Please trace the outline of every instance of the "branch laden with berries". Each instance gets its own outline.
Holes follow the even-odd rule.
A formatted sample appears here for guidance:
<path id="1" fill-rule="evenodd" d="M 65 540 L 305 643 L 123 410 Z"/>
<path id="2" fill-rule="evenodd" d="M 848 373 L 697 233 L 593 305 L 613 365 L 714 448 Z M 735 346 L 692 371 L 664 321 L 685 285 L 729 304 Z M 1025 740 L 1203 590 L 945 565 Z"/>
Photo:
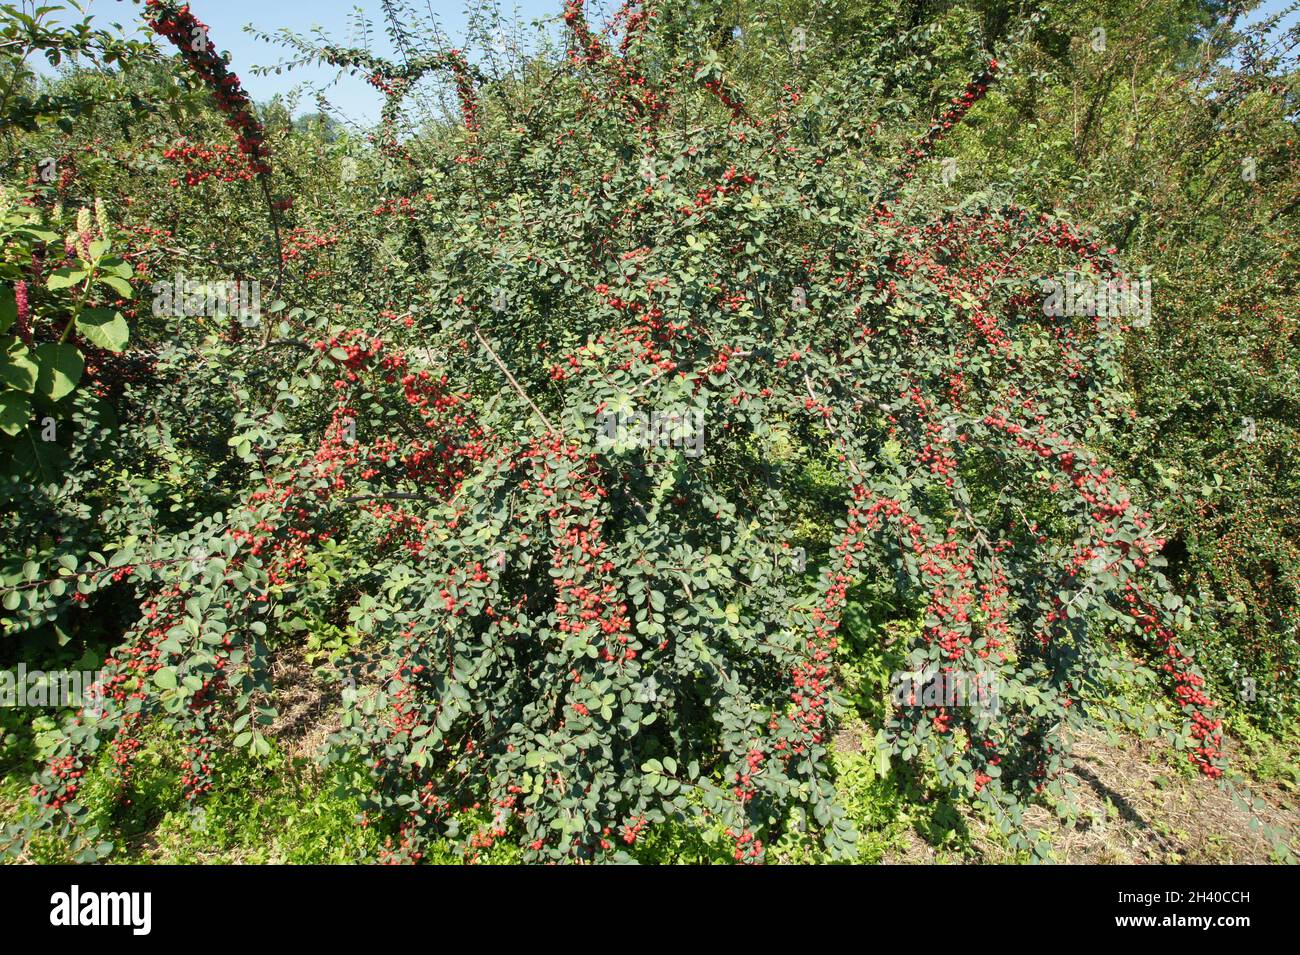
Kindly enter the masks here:
<path id="1" fill-rule="evenodd" d="M 252 101 L 242 87 L 239 77 L 228 69 L 228 56 L 218 53 L 209 36 L 208 27 L 193 15 L 188 4 L 177 4 L 167 0 L 144 0 L 144 19 L 156 33 L 174 45 L 180 53 L 192 75 L 209 90 L 217 108 L 226 118 L 226 125 L 235 132 L 238 149 L 247 160 L 249 172 L 256 176 L 264 198 L 277 249 L 277 290 L 283 280 L 283 256 L 279 215 L 292 204 L 290 199 L 273 197 L 269 185 L 272 169 L 264 129 L 256 114 Z"/>

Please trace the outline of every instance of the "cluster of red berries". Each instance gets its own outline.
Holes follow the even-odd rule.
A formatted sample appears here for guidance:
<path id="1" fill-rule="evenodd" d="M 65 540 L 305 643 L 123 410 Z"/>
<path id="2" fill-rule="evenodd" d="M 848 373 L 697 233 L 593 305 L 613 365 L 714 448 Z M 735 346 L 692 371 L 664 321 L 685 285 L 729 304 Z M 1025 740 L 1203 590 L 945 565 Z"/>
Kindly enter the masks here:
<path id="1" fill-rule="evenodd" d="M 194 144 L 182 139 L 162 153 L 163 157 L 187 168 L 183 178 L 172 178 L 168 183 L 173 187 L 178 187 L 183 181 L 186 186 L 192 187 L 210 179 L 226 183 L 251 180 L 255 175 L 238 153 L 230 147 L 223 144 L 208 145 Z"/>
<path id="2" fill-rule="evenodd" d="M 1222 758 L 1221 720 L 1208 715 L 1215 704 L 1204 691 L 1205 679 L 1193 669 L 1193 659 L 1179 647 L 1176 633 L 1168 626 L 1160 622 L 1158 611 L 1145 599 L 1137 586 L 1131 583 L 1126 586 L 1124 598 L 1129 607 L 1129 612 L 1145 633 L 1156 638 L 1164 659 L 1158 666 L 1174 681 L 1174 693 L 1179 703 L 1188 708 L 1191 722 L 1191 733 L 1196 744 L 1188 755 L 1188 760 L 1209 778 L 1217 778 L 1224 773 L 1219 764 Z"/>
<path id="3" fill-rule="evenodd" d="M 292 228 L 285 236 L 283 244 L 283 257 L 286 262 L 307 256 L 309 253 L 335 245 L 340 241 L 340 237 L 332 232 L 316 232 L 306 226 Z"/>
<path id="4" fill-rule="evenodd" d="M 702 85 L 718 99 L 731 113 L 733 119 L 746 119 L 746 107 L 739 93 L 732 88 L 721 78 L 716 77 L 703 81 Z"/>
<path id="5" fill-rule="evenodd" d="M 589 27 L 583 9 L 585 0 L 566 0 L 563 19 L 573 33 L 576 43 L 570 54 L 570 61 L 577 65 L 596 66 L 602 69 L 610 78 L 615 94 L 624 106 L 626 117 L 630 122 L 640 122 L 643 118 L 661 115 L 667 106 L 645 77 L 637 71 L 627 56 L 613 56 L 603 42 Z M 628 31 L 623 40 L 624 45 L 630 41 L 633 27 L 642 29 L 652 14 L 637 13 L 628 16 Z M 616 16 L 611 26 L 616 25 L 622 17 Z"/>
<path id="6" fill-rule="evenodd" d="M 84 762 L 73 755 L 52 758 L 47 762 L 46 769 L 56 782 L 56 787 L 53 791 L 38 783 L 34 783 L 30 788 L 30 795 L 56 811 L 74 801 L 80 786 L 80 781 L 84 775 Z"/>
<path id="7" fill-rule="evenodd" d="M 478 105 L 476 90 L 464 54 L 458 49 L 451 49 L 445 56 L 446 63 L 451 72 L 461 108 L 463 125 L 466 129 L 472 132 L 479 128 Z"/>
<path id="8" fill-rule="evenodd" d="M 146 0 L 145 16 L 154 31 L 174 44 L 181 53 L 190 69 L 211 89 L 217 106 L 227 117 L 227 125 L 236 131 L 239 150 L 247 157 L 250 170 L 257 175 L 269 175 L 271 169 L 268 161 L 269 151 L 265 143 L 263 126 L 255 117 L 251 100 L 242 88 L 239 78 L 228 70 L 225 61 L 215 50 L 208 38 L 207 27 L 193 16 L 187 4 L 177 6 L 167 0 Z"/>
<path id="9" fill-rule="evenodd" d="M 646 9 L 644 5 L 627 0 L 613 18 L 613 25 L 616 29 L 620 21 L 623 25 L 623 36 L 620 42 L 620 51 L 626 59 L 634 40 L 642 34 L 657 15 L 656 11 L 652 9 Z"/>
<path id="10" fill-rule="evenodd" d="M 896 176 L 905 179 L 912 179 L 915 167 L 931 155 L 935 146 L 951 129 L 962 121 L 971 108 L 985 96 L 991 84 L 995 81 L 999 66 L 997 59 L 991 59 L 986 68 L 971 81 L 961 95 L 952 98 L 948 107 L 932 124 L 925 134 L 907 152 L 906 158 L 896 172 Z"/>

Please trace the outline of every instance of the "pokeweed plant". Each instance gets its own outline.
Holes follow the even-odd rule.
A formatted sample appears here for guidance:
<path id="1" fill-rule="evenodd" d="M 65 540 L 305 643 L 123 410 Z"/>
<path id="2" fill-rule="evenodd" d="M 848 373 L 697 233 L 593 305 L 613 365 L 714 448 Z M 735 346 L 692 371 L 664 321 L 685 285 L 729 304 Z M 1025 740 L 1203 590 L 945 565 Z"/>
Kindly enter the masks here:
<path id="1" fill-rule="evenodd" d="M 679 29 L 666 44 L 656 32 L 657 5 L 624 9 L 604 31 L 590 27 L 579 1 L 567 3 L 567 54 L 520 81 L 483 82 L 454 51 L 397 65 L 333 46 L 320 57 L 371 78 L 389 97 L 379 152 L 386 192 L 346 239 L 365 302 L 307 282 L 265 337 L 230 329 L 182 337 L 159 354 L 157 372 L 230 407 L 228 448 L 246 469 L 236 503 L 180 532 L 135 539 L 71 575 L 86 589 L 124 581 L 141 593 L 140 616 L 106 662 L 97 703 L 69 720 L 54 756 L 33 781 L 33 812 L 11 836 L 56 828 L 94 857 L 110 848 L 83 827 L 76 794 L 89 761 L 106 747 L 126 777 L 145 721 L 165 720 L 186 739 L 185 795 L 197 803 L 214 785 L 215 752 L 229 745 L 266 753 L 276 708 L 270 663 L 317 622 L 346 630 L 349 649 L 322 668 L 348 687 L 332 757 L 362 762 L 371 779 L 361 824 L 383 827 L 385 861 L 419 861 L 434 837 L 459 838 L 470 856 L 504 838 L 519 843 L 527 860 L 617 859 L 665 819 L 703 820 L 727 830 L 737 861 L 757 862 L 795 817 L 813 824 L 833 857 L 852 857 L 857 834 L 836 802 L 830 748 L 840 712 L 835 658 L 848 591 L 882 571 L 924 618 L 906 653 L 916 672 L 971 675 L 998 692 L 997 707 L 897 703 L 876 738 L 881 760 L 927 761 L 943 784 L 980 802 L 1017 847 L 1031 845 L 1020 814 L 1043 790 L 1061 791 L 1071 737 L 1110 684 L 1137 679 L 1127 648 L 1139 646 L 1182 712 L 1170 735 L 1205 776 L 1222 775 L 1218 719 L 1185 640 L 1192 614 L 1162 577 L 1161 533 L 1099 449 L 1128 413 L 1117 364 L 1123 327 L 1106 317 L 1048 318 L 1039 278 L 1064 271 L 1121 277 L 1112 252 L 1051 213 L 1019 207 L 994 185 L 952 206 L 931 186 L 932 149 L 977 109 L 1002 66 L 988 58 L 920 136 L 856 64 L 790 62 L 786 83 L 747 89 L 720 52 Z M 833 542 L 800 573 L 785 448 L 793 441 L 839 476 Z M 464 114 L 433 137 L 396 140 L 401 99 L 432 70 L 449 74 Z M 262 183 L 273 173 L 241 99 L 236 129 Z M 188 10 L 149 0 L 154 23 L 187 23 Z M 314 568 L 344 547 L 349 556 L 322 581 Z M 487 821 L 462 827 L 466 808 Z"/>

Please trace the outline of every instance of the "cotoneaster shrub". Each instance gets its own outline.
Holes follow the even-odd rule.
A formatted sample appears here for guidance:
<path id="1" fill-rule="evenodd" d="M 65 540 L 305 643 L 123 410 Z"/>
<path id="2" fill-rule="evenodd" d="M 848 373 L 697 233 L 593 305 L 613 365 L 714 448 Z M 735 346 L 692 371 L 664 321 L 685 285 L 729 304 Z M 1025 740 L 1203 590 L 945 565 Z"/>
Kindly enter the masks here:
<path id="1" fill-rule="evenodd" d="M 972 121 L 1002 65 L 987 58 L 926 129 L 898 120 L 898 101 L 852 61 L 808 75 L 797 58 L 782 85 L 745 87 L 698 36 L 658 37 L 654 3 L 598 32 L 575 2 L 564 7 L 568 53 L 518 82 L 481 83 L 455 51 L 398 66 L 334 47 L 318 55 L 366 75 L 388 94 L 387 130 L 367 160 L 346 227 L 289 201 L 271 202 L 280 261 L 260 265 L 277 294 L 263 331 L 195 324 L 158 346 L 152 380 L 128 395 L 151 438 L 190 454 L 217 435 L 229 450 L 212 495 L 225 502 L 182 528 L 139 536 L 63 569 L 80 595 L 131 587 L 140 612 L 105 663 L 103 706 L 74 716 L 32 788 L 33 813 L 11 836 L 55 829 L 94 857 L 104 852 L 77 799 L 89 760 L 106 747 L 127 777 L 145 724 L 161 719 L 186 740 L 182 791 L 196 805 L 221 784 L 218 755 L 230 746 L 265 753 L 276 707 L 270 665 L 322 625 L 347 631 L 351 650 L 331 655 L 322 671 L 347 686 L 333 757 L 365 765 L 371 779 L 361 824 L 384 833 L 384 861 L 419 861 L 433 835 L 459 838 L 470 856 L 506 838 L 529 860 L 615 859 L 669 818 L 725 826 L 737 861 L 758 862 L 791 819 L 808 817 L 833 855 L 852 858 L 856 835 L 836 800 L 829 751 L 841 709 L 834 661 L 848 590 L 882 578 L 923 617 L 906 651 L 911 667 L 973 673 L 998 688 L 1000 708 L 895 706 L 879 731 L 880 756 L 928 763 L 944 786 L 979 802 L 1022 848 L 1021 811 L 1046 788 L 1059 791 L 1071 735 L 1110 684 L 1135 680 L 1128 653 L 1141 653 L 1183 713 L 1170 735 L 1205 776 L 1222 775 L 1218 720 L 1185 640 L 1192 615 L 1162 577 L 1161 535 L 1101 449 L 1127 410 L 1118 362 L 1124 329 L 1102 318 L 1045 319 L 1038 278 L 1068 270 L 1121 275 L 1112 252 L 1074 226 L 991 187 L 949 207 L 929 185 L 933 148 L 960 123 Z M 251 173 L 192 185 L 262 192 L 295 174 L 212 57 L 186 57 L 219 94 Z M 788 449 L 793 443 L 836 478 L 829 544 L 799 574 Z M 404 95 L 426 74 L 447 77 L 462 114 L 426 138 L 396 135 Z M 678 414 L 704 430 L 675 445 L 606 436 L 605 423 L 639 413 Z M 147 17 L 168 39 L 183 37 L 188 11 L 151 0 Z M 465 809 L 489 813 L 488 823 L 460 830 Z M 211 415 L 211 431 L 185 421 L 193 408 Z"/>
<path id="2" fill-rule="evenodd" d="M 1169 3 L 1135 5 L 1071 3 L 1041 25 L 1018 59 L 1021 68 L 983 113 L 984 122 L 944 148 L 960 170 L 1005 178 L 1009 170 L 1033 169 L 1017 186 L 1023 194 L 1068 209 L 1112 238 L 1130 269 L 1150 275 L 1157 307 L 1149 322 L 1128 335 L 1123 360 L 1137 415 L 1113 443 L 1125 474 L 1147 488 L 1167 537 L 1168 574 L 1177 587 L 1198 597 L 1197 657 L 1229 711 L 1281 734 L 1295 724 L 1300 625 L 1300 524 L 1296 508 L 1298 395 L 1295 384 L 1299 339 L 1294 319 L 1297 185 L 1294 47 L 1279 38 L 1291 18 L 1282 9 L 1249 11 Z M 1091 104 L 1078 123 L 1078 103 Z M 964 174 L 950 188 L 965 188 Z"/>

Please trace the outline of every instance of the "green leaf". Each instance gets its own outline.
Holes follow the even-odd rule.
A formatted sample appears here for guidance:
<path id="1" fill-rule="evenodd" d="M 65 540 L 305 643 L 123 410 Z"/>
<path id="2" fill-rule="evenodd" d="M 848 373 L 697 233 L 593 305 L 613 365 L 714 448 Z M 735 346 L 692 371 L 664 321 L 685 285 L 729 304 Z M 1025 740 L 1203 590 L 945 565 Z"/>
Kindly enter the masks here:
<path id="1" fill-rule="evenodd" d="M 27 236 L 38 241 L 46 243 L 53 242 L 59 239 L 58 235 L 51 231 L 37 228 L 27 227 L 22 227 L 14 230 L 15 234 Z"/>
<path id="2" fill-rule="evenodd" d="M 134 294 L 134 290 L 128 282 L 118 276 L 110 274 L 103 274 L 98 277 L 97 281 L 112 288 L 122 299 L 131 299 Z"/>
<path id="3" fill-rule="evenodd" d="M 48 277 L 47 288 L 53 291 L 78 285 L 85 280 L 87 273 L 80 270 L 64 268 L 57 270 Z"/>
<path id="4" fill-rule="evenodd" d="M 67 455 L 57 442 L 41 440 L 33 428 L 28 428 L 13 449 L 12 468 L 18 473 L 31 478 L 43 485 L 58 484 L 67 464 Z"/>
<path id="5" fill-rule="evenodd" d="M 75 346 L 64 343 L 44 343 L 36 347 L 35 354 L 38 371 L 36 386 L 37 392 L 53 401 L 57 401 L 69 394 L 76 386 L 84 370 L 84 360 Z"/>
<path id="6" fill-rule="evenodd" d="M 876 754 L 876 775 L 881 778 L 885 778 L 889 774 L 890 762 L 890 756 L 888 738 L 884 730 L 880 729 L 877 734 L 875 742 Z"/>
<path id="7" fill-rule="evenodd" d="M 13 391 L 0 392 L 0 431 L 10 435 L 16 435 L 25 427 L 31 416 L 31 408 L 30 401 L 26 396 Z"/>
<path id="8" fill-rule="evenodd" d="M 129 339 L 129 330 L 126 322 L 119 312 L 104 308 L 87 308 L 76 319 L 76 328 L 89 342 L 97 347 L 115 352 L 121 352 L 125 347 Z"/>
<path id="9" fill-rule="evenodd" d="M 27 347 L 16 338 L 11 338 L 0 355 L 0 383 L 22 392 L 30 393 L 35 387 L 38 370 Z"/>
<path id="10" fill-rule="evenodd" d="M 177 677 L 173 668 L 165 667 L 156 672 L 153 676 L 153 681 L 160 687 L 164 689 L 174 689 L 177 685 Z"/>

